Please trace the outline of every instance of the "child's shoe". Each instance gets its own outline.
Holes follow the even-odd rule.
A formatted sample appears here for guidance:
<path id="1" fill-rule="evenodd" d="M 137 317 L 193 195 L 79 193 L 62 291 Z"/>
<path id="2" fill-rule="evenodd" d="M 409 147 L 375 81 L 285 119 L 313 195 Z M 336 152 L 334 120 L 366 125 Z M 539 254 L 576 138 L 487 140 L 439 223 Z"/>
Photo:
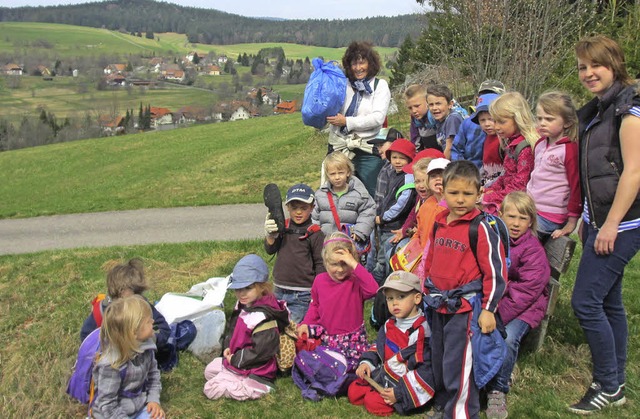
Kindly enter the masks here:
<path id="1" fill-rule="evenodd" d="M 276 184 L 270 183 L 265 186 L 263 193 L 264 202 L 268 209 L 269 210 L 270 218 L 274 220 L 278 228 L 278 233 L 283 233 L 285 228 L 285 218 L 282 203 L 282 199 L 279 188 Z"/>
<path id="2" fill-rule="evenodd" d="M 625 388 L 624 384 L 620 385 L 616 392 L 612 394 L 605 393 L 599 383 L 593 382 L 586 392 L 582 399 L 578 402 L 568 407 L 568 410 L 574 413 L 584 415 L 588 415 L 601 410 L 609 405 L 616 406 L 622 406 L 626 401 L 624 393 Z"/>
<path id="3" fill-rule="evenodd" d="M 486 414 L 486 419 L 504 419 L 508 417 L 506 397 L 505 393 L 498 391 L 490 391 L 488 394 L 488 398 Z"/>

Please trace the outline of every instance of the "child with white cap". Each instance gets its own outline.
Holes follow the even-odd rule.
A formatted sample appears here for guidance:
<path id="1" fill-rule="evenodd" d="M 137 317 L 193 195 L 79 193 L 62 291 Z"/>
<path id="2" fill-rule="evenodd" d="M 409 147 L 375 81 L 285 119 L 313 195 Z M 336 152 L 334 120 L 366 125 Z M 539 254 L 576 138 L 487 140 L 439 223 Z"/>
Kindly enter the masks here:
<path id="1" fill-rule="evenodd" d="M 257 399 L 272 391 L 277 369 L 276 355 L 279 349 L 279 336 L 289 322 L 287 310 L 283 303 L 278 301 L 273 294 L 272 285 L 268 282 L 269 272 L 268 266 L 259 255 L 249 254 L 240 259 L 233 269 L 228 289 L 233 289 L 238 300 L 229 321 L 229 332 L 223 343 L 223 356 L 214 359 L 205 369 L 204 374 L 207 381 L 204 387 L 204 394 L 211 399 L 218 399 L 224 397 L 239 400 Z"/>
<path id="2" fill-rule="evenodd" d="M 351 404 L 362 405 L 372 414 L 383 416 L 391 415 L 394 411 L 401 414 L 406 414 L 426 404 L 434 395 L 429 341 L 430 329 L 422 309 L 422 294 L 420 280 L 415 274 L 403 271 L 395 271 L 390 274 L 382 286 L 388 308 L 392 315 L 379 330 L 375 344 L 362 355 L 356 374 L 359 378 L 350 385 L 348 393 Z M 377 383 L 377 390 L 368 383 L 371 379 Z"/>

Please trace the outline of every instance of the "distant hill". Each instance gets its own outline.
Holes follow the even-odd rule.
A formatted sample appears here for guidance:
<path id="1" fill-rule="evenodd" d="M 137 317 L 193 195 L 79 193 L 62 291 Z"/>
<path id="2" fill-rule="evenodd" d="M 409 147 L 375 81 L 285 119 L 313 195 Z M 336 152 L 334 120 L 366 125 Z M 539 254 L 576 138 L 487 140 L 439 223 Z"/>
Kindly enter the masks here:
<path id="1" fill-rule="evenodd" d="M 416 14 L 393 17 L 380 17 L 344 20 L 313 19 L 309 20 L 279 20 L 250 18 L 211 9 L 201 9 L 150 0 L 115 0 L 74 5 L 40 7 L 0 8 L 0 21 L 13 22 L 34 22 L 57 23 L 149 34 L 168 32 L 186 34 L 190 42 L 222 45 L 244 43 L 280 42 L 331 47 L 344 47 L 354 40 L 368 40 L 378 46 L 398 47 L 408 34 L 417 35 L 424 24 L 424 17 Z"/>

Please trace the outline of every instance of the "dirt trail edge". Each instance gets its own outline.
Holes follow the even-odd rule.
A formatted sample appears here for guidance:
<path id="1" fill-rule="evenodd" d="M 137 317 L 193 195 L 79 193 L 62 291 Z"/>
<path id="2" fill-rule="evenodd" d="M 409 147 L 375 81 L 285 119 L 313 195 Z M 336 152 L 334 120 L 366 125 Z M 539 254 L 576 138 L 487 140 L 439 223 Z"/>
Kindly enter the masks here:
<path id="1" fill-rule="evenodd" d="M 161 243 L 174 243 L 194 241 L 216 241 L 246 239 L 254 239 L 262 236 L 264 219 L 267 209 L 263 204 L 230 205 L 152 209 L 76 214 L 18 219 L 0 220 L 0 255 L 31 253 L 45 250 Z"/>

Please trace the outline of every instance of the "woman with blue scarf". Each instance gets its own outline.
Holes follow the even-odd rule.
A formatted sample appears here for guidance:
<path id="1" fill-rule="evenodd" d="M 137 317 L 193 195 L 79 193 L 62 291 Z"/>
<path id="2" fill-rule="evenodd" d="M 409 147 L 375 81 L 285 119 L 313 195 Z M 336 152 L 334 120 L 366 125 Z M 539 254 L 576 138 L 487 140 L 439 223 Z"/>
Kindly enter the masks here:
<path id="1" fill-rule="evenodd" d="M 383 164 L 382 160 L 367 141 L 374 138 L 381 129 L 386 118 L 391 96 L 387 81 L 375 77 L 381 68 L 381 61 L 379 55 L 368 42 L 352 42 L 347 49 L 342 59 L 342 64 L 350 84 L 347 88 L 344 105 L 340 113 L 327 118 L 327 122 L 331 124 L 329 138 L 329 153 L 336 151 L 341 151 L 348 155 L 353 162 L 356 176 L 362 181 L 371 196 L 375 195 L 376 182 L 378 174 Z"/>

